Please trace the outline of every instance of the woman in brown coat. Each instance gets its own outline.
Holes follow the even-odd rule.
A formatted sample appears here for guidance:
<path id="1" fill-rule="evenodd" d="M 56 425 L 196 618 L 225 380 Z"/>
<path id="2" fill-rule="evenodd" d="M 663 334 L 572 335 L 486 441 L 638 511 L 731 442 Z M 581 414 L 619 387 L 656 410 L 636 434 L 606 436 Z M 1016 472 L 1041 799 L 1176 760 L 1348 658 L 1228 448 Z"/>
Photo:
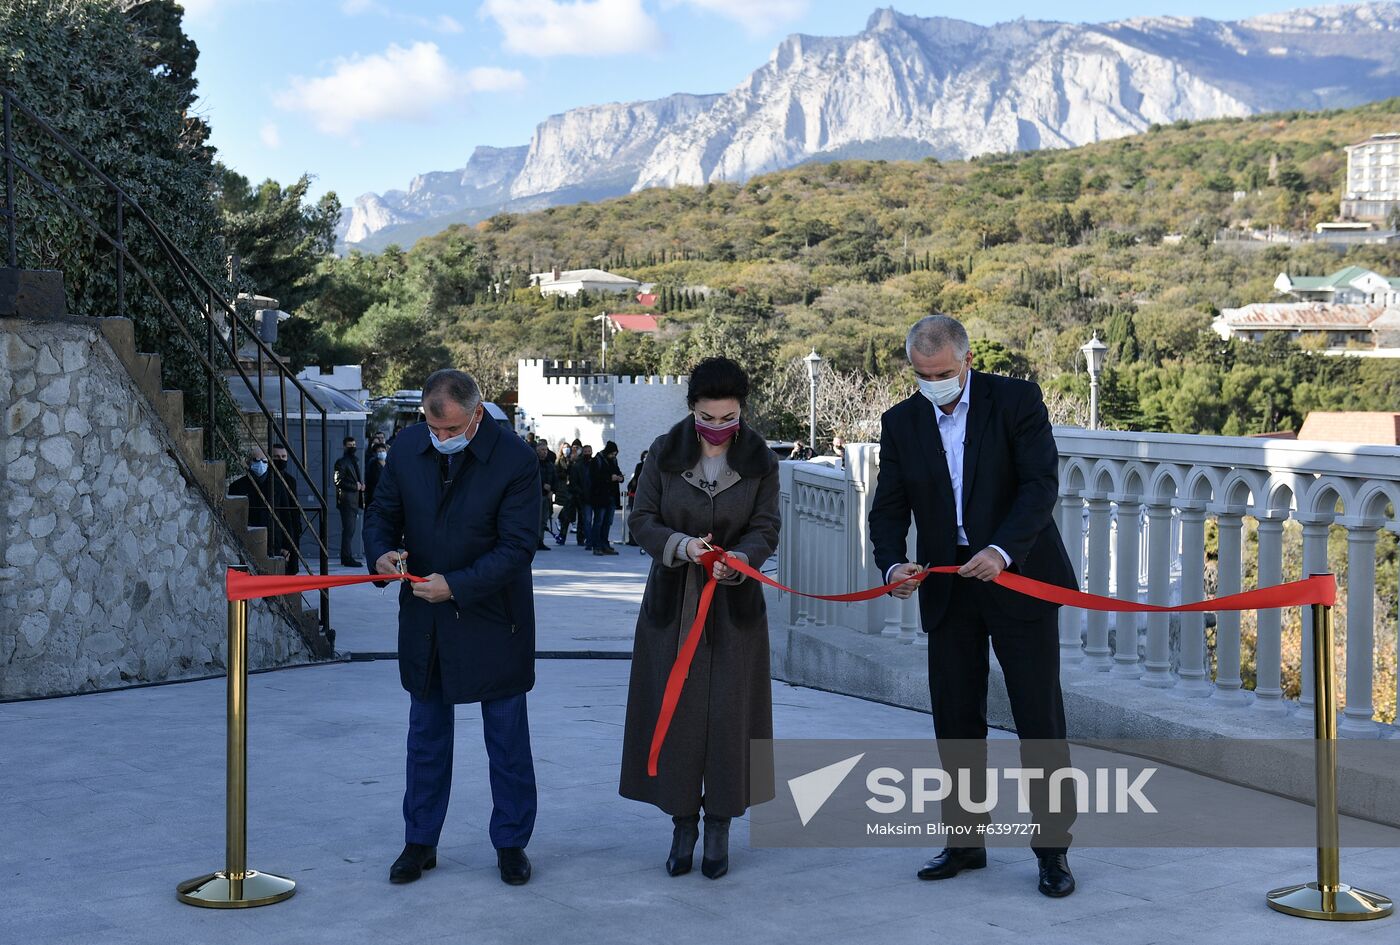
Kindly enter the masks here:
<path id="1" fill-rule="evenodd" d="M 712 570 L 720 583 L 660 756 L 657 777 L 647 776 L 647 760 L 666 682 L 683 638 L 695 617 L 699 594 L 708 576 L 700 560 L 707 540 L 757 568 L 776 550 L 780 523 L 777 459 L 762 437 L 739 419 L 750 383 L 739 365 L 725 358 L 710 358 L 696 366 L 689 380 L 688 403 L 692 412 L 653 444 L 643 467 L 629 523 L 633 535 L 653 560 L 636 629 L 624 735 L 620 794 L 655 805 L 673 817 L 673 841 L 666 868 L 673 877 L 690 871 L 702 807 L 706 826 L 701 872 L 713 879 L 727 872 L 729 820 L 774 796 L 771 780 L 750 769 L 750 739 L 772 739 L 768 628 L 762 587 L 720 562 Z"/>

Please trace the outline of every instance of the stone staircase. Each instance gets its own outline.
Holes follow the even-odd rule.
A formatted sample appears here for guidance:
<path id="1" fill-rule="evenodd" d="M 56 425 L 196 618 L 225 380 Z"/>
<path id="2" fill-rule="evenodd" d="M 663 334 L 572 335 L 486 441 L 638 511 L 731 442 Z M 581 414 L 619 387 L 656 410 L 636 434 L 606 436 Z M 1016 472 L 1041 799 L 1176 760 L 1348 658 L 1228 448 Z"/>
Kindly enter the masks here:
<path id="1" fill-rule="evenodd" d="M 224 460 L 205 460 L 203 453 L 204 428 L 186 426 L 183 390 L 163 388 L 161 355 L 137 351 L 132 320 L 122 317 L 103 317 L 95 319 L 113 351 L 166 426 L 178 450 L 172 455 L 190 485 L 200 490 L 241 542 L 256 573 L 281 574 L 285 568 L 283 558 L 268 555 L 268 529 L 248 525 L 249 507 L 246 497 L 227 495 L 228 472 Z M 304 607 L 300 595 L 286 595 L 283 600 L 289 604 L 304 639 L 319 657 L 333 656 L 332 644 L 320 632 L 318 610 Z"/>

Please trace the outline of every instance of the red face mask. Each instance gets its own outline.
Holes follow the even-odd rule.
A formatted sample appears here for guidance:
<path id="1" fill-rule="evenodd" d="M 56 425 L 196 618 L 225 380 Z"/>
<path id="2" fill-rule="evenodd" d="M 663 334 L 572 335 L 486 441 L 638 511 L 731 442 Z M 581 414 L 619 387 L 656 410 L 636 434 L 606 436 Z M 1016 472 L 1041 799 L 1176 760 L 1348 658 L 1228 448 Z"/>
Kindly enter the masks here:
<path id="1" fill-rule="evenodd" d="M 741 422 L 737 417 L 733 420 L 722 424 L 708 424 L 696 418 L 695 423 L 696 428 L 701 437 L 711 444 L 717 446 L 722 445 L 735 436 Z"/>

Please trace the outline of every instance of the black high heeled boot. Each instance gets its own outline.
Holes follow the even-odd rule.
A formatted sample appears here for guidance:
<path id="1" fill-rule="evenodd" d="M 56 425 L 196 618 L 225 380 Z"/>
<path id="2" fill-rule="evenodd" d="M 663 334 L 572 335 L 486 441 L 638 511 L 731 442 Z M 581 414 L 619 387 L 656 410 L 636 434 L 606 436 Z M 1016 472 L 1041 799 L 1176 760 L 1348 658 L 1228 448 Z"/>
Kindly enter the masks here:
<path id="1" fill-rule="evenodd" d="M 703 875 L 710 879 L 718 879 L 727 873 L 728 865 L 728 843 L 731 818 L 714 816 L 707 813 L 704 817 L 705 829 L 701 870 Z"/>
<path id="2" fill-rule="evenodd" d="M 699 814 L 684 816 L 673 816 L 673 839 L 670 853 L 666 862 L 666 870 L 670 876 L 679 876 L 690 872 L 693 864 L 693 850 L 699 838 Z"/>

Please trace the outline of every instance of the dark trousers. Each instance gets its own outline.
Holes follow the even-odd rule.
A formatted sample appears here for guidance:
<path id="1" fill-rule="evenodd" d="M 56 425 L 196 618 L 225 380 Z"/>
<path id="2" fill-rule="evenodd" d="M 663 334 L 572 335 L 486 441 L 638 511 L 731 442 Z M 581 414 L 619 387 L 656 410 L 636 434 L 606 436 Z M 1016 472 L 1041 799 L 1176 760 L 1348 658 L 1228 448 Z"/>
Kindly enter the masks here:
<path id="1" fill-rule="evenodd" d="M 341 531 L 341 543 L 340 554 L 342 562 L 354 559 L 353 546 L 353 539 L 357 529 L 360 512 L 358 495 L 348 499 L 341 499 L 338 504 L 340 517 Z"/>
<path id="2" fill-rule="evenodd" d="M 540 544 L 544 544 L 545 536 L 550 533 L 550 523 L 553 516 L 553 499 L 548 493 L 542 496 L 541 508 L 540 531 Z"/>
<path id="3" fill-rule="evenodd" d="M 975 826 L 989 821 L 988 815 L 963 811 L 956 802 L 961 790 L 974 802 L 986 799 L 988 650 L 989 641 L 1003 670 L 1013 718 L 1021 745 L 1021 767 L 1042 769 L 1047 777 L 1030 782 L 1029 800 L 1032 820 L 1041 826 L 1032 846 L 1037 854 L 1063 853 L 1071 842 L 1070 828 L 1075 818 L 1075 799 L 1072 782 L 1066 782 L 1060 793 L 1060 813 L 1049 813 L 1048 773 L 1070 765 L 1059 673 L 1058 624 L 1054 610 L 1028 619 L 1013 619 L 991 600 L 991 587 L 979 581 L 956 579 L 945 615 L 928 633 L 929 680 L 933 720 L 942 769 L 949 771 L 953 792 L 943 806 L 943 823 Z M 949 840 L 949 846 L 982 846 L 984 841 L 975 833 L 967 840 Z M 1003 795 L 1016 786 L 999 775 L 998 787 Z M 960 785 L 959 769 L 967 770 L 970 784 Z M 967 548 L 959 547 L 958 563 L 967 561 Z"/>
<path id="4" fill-rule="evenodd" d="M 586 503 L 581 502 L 576 504 L 577 525 L 578 543 L 592 548 L 592 522 L 594 510 L 592 506 Z"/>
<path id="5" fill-rule="evenodd" d="M 591 511 L 591 518 L 588 544 L 595 549 L 602 550 L 610 547 L 610 533 L 616 510 L 612 505 L 605 506 L 592 506 Z"/>
<path id="6" fill-rule="evenodd" d="M 480 702 L 493 805 L 488 832 L 494 848 L 527 846 L 531 836 L 537 812 L 537 793 L 530 743 L 525 694 Z M 404 802 L 405 842 L 436 846 L 445 820 L 452 782 L 455 705 L 443 702 L 439 683 L 424 698 L 411 693 Z"/>

